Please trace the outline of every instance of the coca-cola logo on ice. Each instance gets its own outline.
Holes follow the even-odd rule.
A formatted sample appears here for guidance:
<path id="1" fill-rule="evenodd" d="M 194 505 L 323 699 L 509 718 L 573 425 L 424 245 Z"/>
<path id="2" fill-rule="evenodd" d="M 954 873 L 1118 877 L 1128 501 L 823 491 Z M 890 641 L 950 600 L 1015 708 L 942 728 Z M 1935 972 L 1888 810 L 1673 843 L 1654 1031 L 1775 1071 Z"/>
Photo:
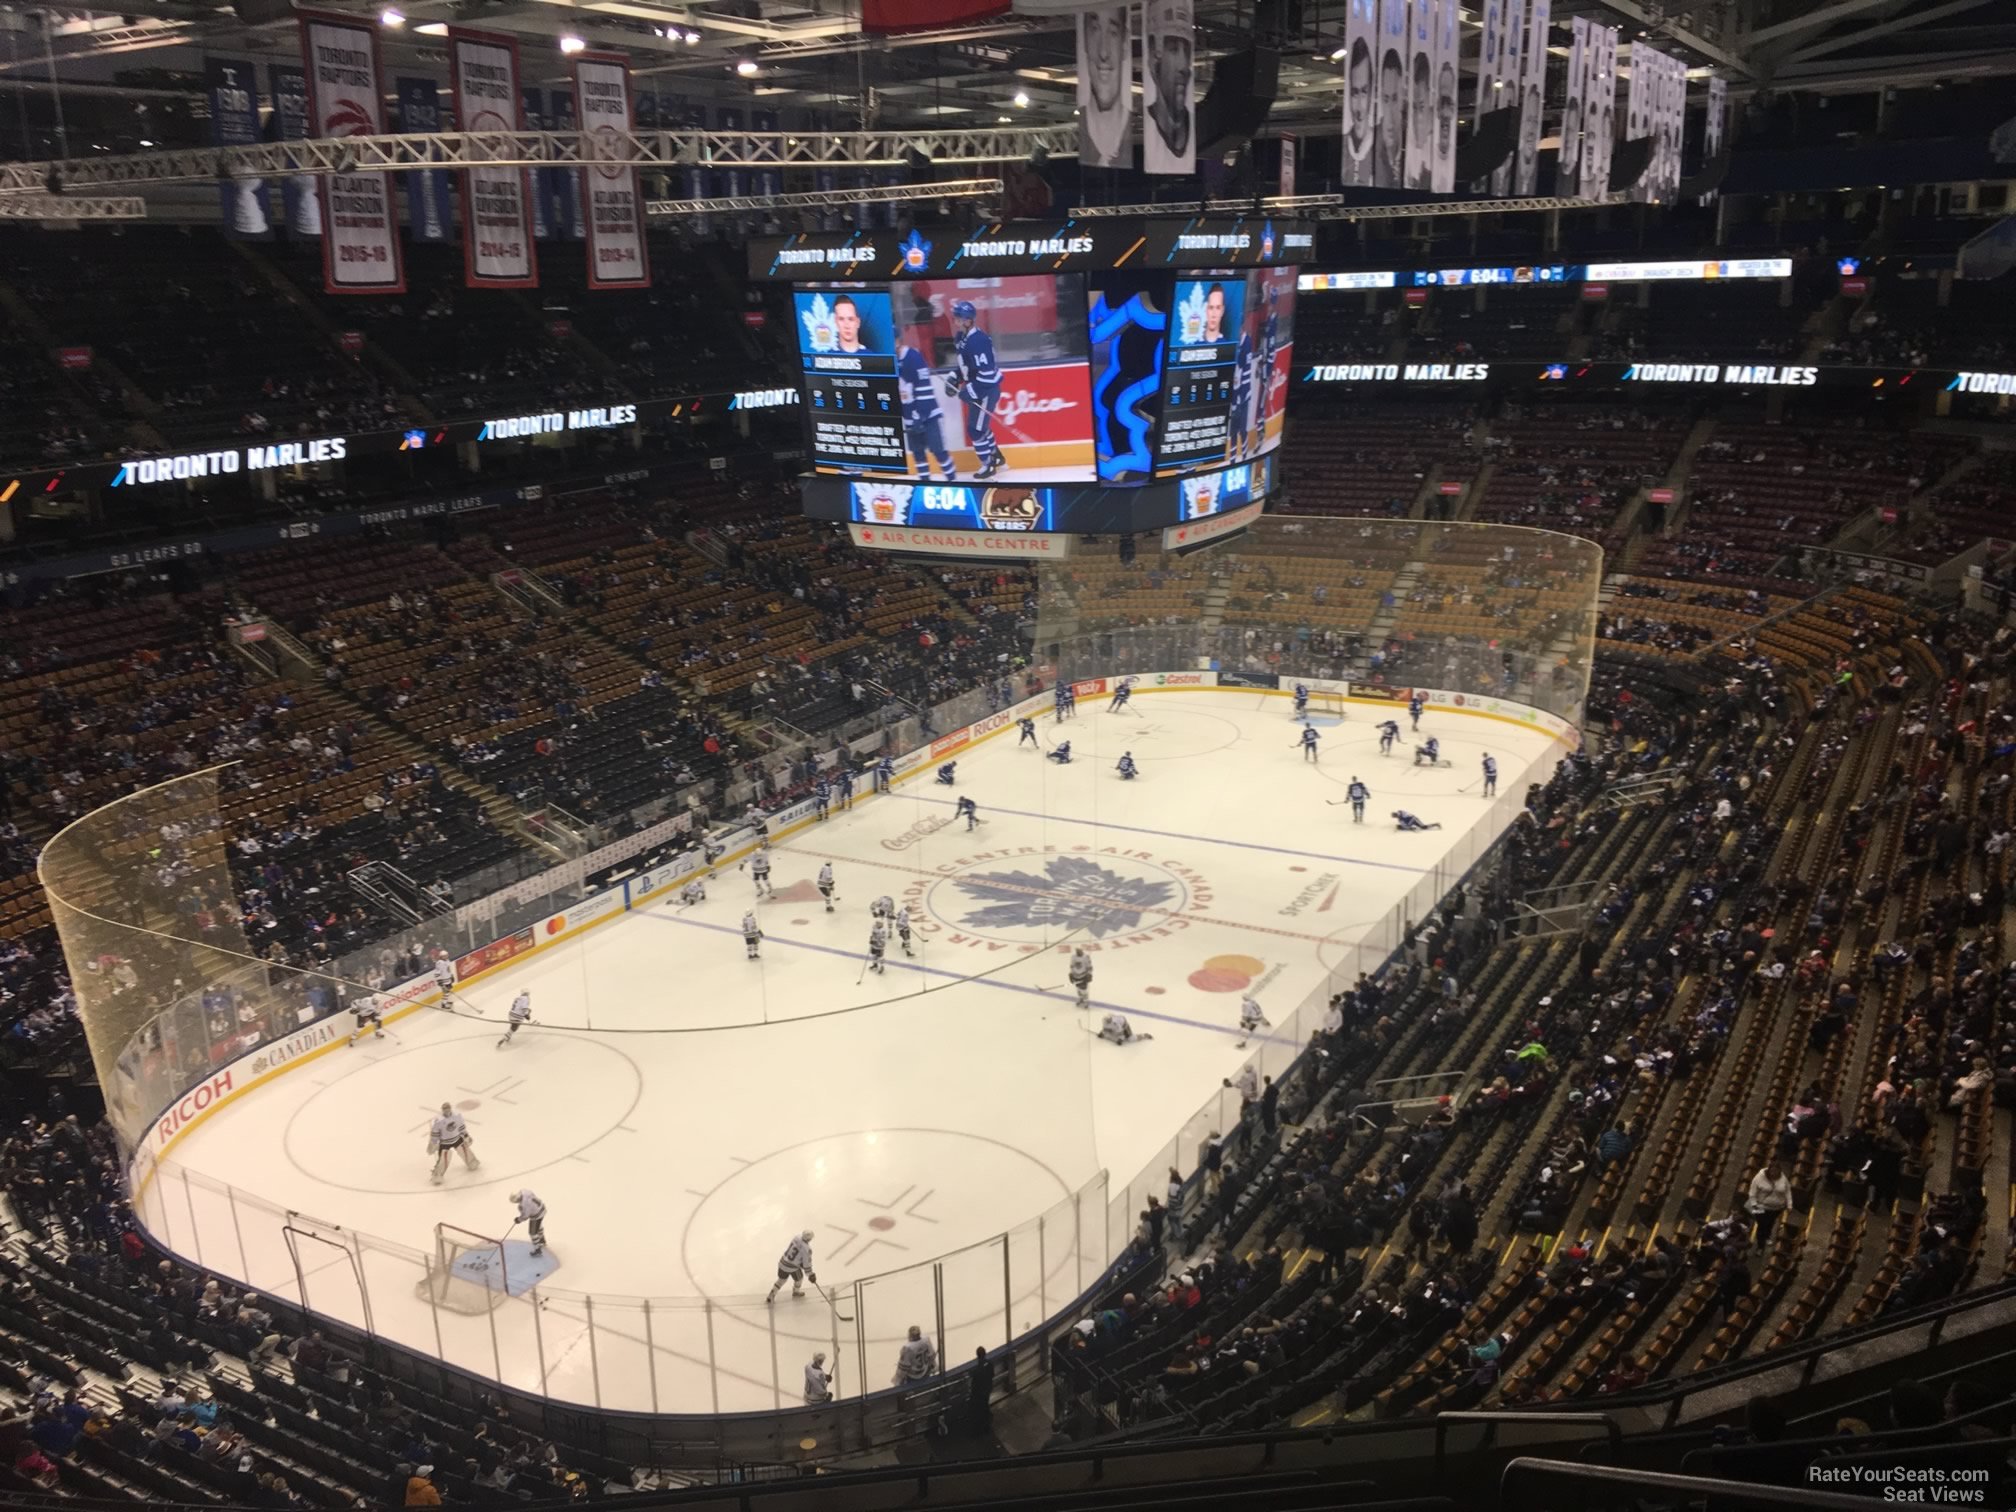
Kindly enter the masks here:
<path id="1" fill-rule="evenodd" d="M 996 415 L 999 420 L 1010 424 L 1027 415 L 1055 413 L 1079 407 L 1074 400 L 1055 397 L 1041 397 L 1029 390 L 1023 389 L 1002 396 L 996 407 Z"/>

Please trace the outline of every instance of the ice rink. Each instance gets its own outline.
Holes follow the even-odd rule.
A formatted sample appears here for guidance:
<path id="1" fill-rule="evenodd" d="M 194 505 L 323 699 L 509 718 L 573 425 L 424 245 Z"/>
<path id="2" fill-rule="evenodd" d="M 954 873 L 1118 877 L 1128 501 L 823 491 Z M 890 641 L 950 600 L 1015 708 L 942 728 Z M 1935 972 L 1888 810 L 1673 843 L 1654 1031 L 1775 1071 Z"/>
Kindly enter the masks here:
<path id="1" fill-rule="evenodd" d="M 757 902 L 749 872 L 727 861 L 700 906 L 657 901 L 493 974 L 467 992 L 472 1013 L 416 1010 L 353 1049 L 338 1046 L 212 1115 L 182 1138 L 142 1199 L 148 1225 L 176 1250 L 290 1299 L 305 1276 L 309 1304 L 511 1384 L 581 1401 L 661 1411 L 735 1411 L 794 1404 L 811 1350 L 840 1348 L 842 1394 L 885 1386 L 905 1325 L 936 1333 L 942 1284 L 946 1358 L 956 1362 L 1039 1323 L 1095 1278 L 1161 1171 L 1143 1172 L 1182 1130 L 1187 1169 L 1204 1120 L 1236 1121 L 1236 1098 L 1220 1086 L 1255 1051 L 1238 1049 L 1237 1004 L 1251 990 L 1279 1025 L 1326 980 L 1361 964 L 1351 947 L 1449 850 L 1517 809 L 1479 796 L 1479 756 L 1493 752 L 1505 796 L 1545 777 L 1562 750 L 1545 732 L 1506 721 L 1431 709 L 1421 730 L 1439 735 L 1450 767 L 1411 766 L 1411 741 L 1378 755 L 1373 704 L 1319 719 L 1321 762 L 1305 762 L 1287 698 L 1250 690 L 1145 691 L 1119 714 L 1088 698 L 1074 721 L 1037 720 L 1045 747 L 1069 738 L 1076 760 L 1062 767 L 1006 730 L 959 754 L 956 789 L 937 784 L 932 767 L 774 846 L 774 897 Z M 516 1300 L 477 1317 L 433 1310 L 414 1291 L 438 1222 L 502 1236 L 523 1186 L 544 1198 L 555 1270 L 543 1309 Z M 465 1111 L 483 1165 L 430 1186 L 426 1127 L 444 1099 Z M 883 893 L 912 909 L 916 958 L 892 947 L 886 976 L 864 971 L 870 900 Z M 810 1227 L 822 1294 L 764 1304 L 779 1253 Z M 1093 951 L 1092 1013 L 1076 1012 L 1064 968 L 1073 943 Z M 1100 1014 L 1117 1008 L 1153 1041 L 1118 1048 L 1093 1037 Z M 498 1020 L 519 989 L 531 991 L 536 1023 L 502 1047 Z M 1354 826 L 1342 798 L 1354 773 L 1373 789 L 1367 823 Z M 739 921 L 753 906 L 766 933 L 760 961 L 746 960 Z M 1445 829 L 1400 835 L 1386 815 L 1402 806 Z M 827 912 L 813 878 L 830 860 L 839 902 Z M 957 796 L 975 798 L 983 824 L 953 822 Z M 1141 765 L 1132 783 L 1113 771 L 1123 749 Z"/>

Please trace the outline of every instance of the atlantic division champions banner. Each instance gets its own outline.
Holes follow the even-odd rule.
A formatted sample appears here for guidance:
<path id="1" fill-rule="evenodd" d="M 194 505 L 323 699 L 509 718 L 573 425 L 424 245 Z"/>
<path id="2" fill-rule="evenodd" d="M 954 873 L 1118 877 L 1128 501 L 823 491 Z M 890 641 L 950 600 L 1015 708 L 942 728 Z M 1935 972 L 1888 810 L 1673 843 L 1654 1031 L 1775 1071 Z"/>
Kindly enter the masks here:
<path id="1" fill-rule="evenodd" d="M 582 171 L 587 230 L 589 287 L 593 289 L 649 287 L 643 203 L 635 167 L 603 164 Z M 619 54 L 584 52 L 576 59 L 576 94 L 582 135 L 599 156 L 631 157 L 629 143 L 633 128 L 626 57 Z"/>
<path id="2" fill-rule="evenodd" d="M 532 287 L 538 284 L 529 175 L 524 168 L 471 167 L 466 174 L 464 202 L 465 278 L 470 287 Z M 521 107 L 516 44 L 512 38 L 450 28 L 450 65 L 457 115 L 465 131 L 478 134 L 516 131 Z"/>
<path id="3" fill-rule="evenodd" d="M 211 116 L 212 144 L 222 147 L 249 145 L 261 141 L 256 66 L 250 62 L 212 57 L 205 60 L 206 86 Z M 220 184 L 225 235 L 236 238 L 268 238 L 271 234 L 269 199 L 264 178 L 234 176 Z"/>
<path id="4" fill-rule="evenodd" d="M 358 18 L 302 11 L 299 18 L 310 105 L 310 135 L 321 140 L 386 134 L 375 23 Z M 332 173 L 321 178 L 325 288 L 332 294 L 404 293 L 403 263 L 388 173 Z"/>

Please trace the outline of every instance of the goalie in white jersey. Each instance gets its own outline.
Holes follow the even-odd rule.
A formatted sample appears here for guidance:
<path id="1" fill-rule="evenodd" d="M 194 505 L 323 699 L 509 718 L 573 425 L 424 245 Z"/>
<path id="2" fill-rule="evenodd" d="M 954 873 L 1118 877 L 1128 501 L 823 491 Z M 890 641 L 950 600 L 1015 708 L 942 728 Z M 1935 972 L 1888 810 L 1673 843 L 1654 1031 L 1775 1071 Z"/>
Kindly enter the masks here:
<path id="1" fill-rule="evenodd" d="M 434 961 L 432 972 L 440 997 L 438 1006 L 444 1009 L 452 1009 L 454 1004 L 454 988 L 458 985 L 454 960 L 444 955 Z"/>
<path id="2" fill-rule="evenodd" d="M 531 1255 L 538 1256 L 544 1252 L 545 1238 L 543 1223 L 547 1210 L 542 1200 L 529 1189 L 521 1189 L 510 1194 L 510 1201 L 516 1206 L 517 1221 L 526 1223 L 528 1234 L 532 1242 Z"/>
<path id="3" fill-rule="evenodd" d="M 428 1149 L 436 1157 L 431 1177 L 431 1184 L 441 1185 L 450 1160 L 451 1152 L 459 1151 L 467 1169 L 473 1172 L 480 1169 L 480 1162 L 475 1156 L 472 1137 L 462 1114 L 454 1109 L 450 1102 L 442 1102 L 439 1116 L 433 1119 L 430 1129 Z"/>
<path id="4" fill-rule="evenodd" d="M 803 1282 L 809 1279 L 816 1285 L 811 1246 L 814 1231 L 807 1229 L 792 1239 L 778 1262 L 777 1278 L 765 1300 L 772 1303 L 787 1278 L 793 1283 L 793 1297 L 803 1296 Z"/>
<path id="5" fill-rule="evenodd" d="M 529 990 L 521 989 L 511 1004 L 509 1011 L 509 1023 L 505 1034 L 497 1043 L 499 1048 L 506 1046 L 512 1039 L 522 1026 L 531 1021 L 531 1000 Z"/>

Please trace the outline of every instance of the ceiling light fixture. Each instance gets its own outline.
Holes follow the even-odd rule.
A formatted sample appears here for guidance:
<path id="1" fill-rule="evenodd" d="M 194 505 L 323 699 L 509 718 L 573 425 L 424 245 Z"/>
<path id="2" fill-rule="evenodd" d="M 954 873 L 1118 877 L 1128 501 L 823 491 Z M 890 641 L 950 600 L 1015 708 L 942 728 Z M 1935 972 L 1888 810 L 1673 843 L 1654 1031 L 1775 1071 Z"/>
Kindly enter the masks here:
<path id="1" fill-rule="evenodd" d="M 439 37 L 446 36 L 448 32 L 448 27 L 446 23 L 436 21 L 421 24 L 413 28 L 414 34 L 432 37 Z"/>
<path id="2" fill-rule="evenodd" d="M 744 57 L 736 63 L 736 72 L 741 76 L 746 78 L 755 76 L 759 71 L 759 64 L 753 59 Z"/>
<path id="3" fill-rule="evenodd" d="M 1030 97 L 1026 91 L 1017 91 L 1013 98 L 1013 104 L 1018 108 L 1027 108 L 1030 103 Z"/>
<path id="4" fill-rule="evenodd" d="M 395 8 L 388 6 L 381 11 L 379 19 L 382 26 L 387 28 L 396 29 L 404 26 L 406 19 L 405 15 Z"/>
<path id="5" fill-rule="evenodd" d="M 564 54 L 576 54 L 585 50 L 586 44 L 584 40 L 576 35 L 568 34 L 560 37 L 559 42 L 559 49 Z"/>
<path id="6" fill-rule="evenodd" d="M 688 29 L 684 34 L 684 41 L 689 45 L 697 45 L 701 40 L 701 33 L 697 30 Z"/>

